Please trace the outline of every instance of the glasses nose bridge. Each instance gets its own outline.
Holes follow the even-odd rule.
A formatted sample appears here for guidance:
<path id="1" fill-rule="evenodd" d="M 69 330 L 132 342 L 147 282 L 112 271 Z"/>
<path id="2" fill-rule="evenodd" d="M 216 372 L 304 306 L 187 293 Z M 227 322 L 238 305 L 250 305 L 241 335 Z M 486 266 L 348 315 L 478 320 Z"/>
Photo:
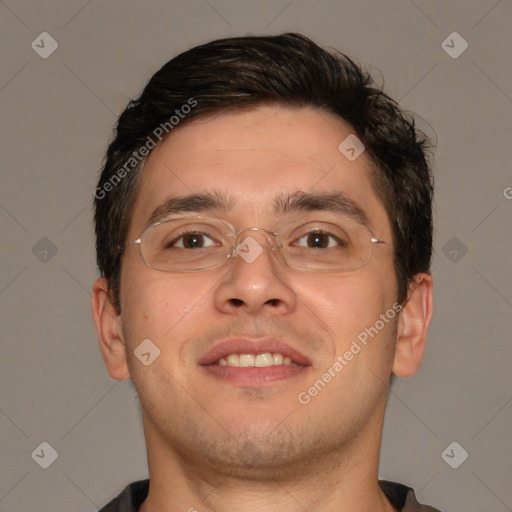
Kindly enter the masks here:
<path id="1" fill-rule="evenodd" d="M 279 234 L 276 232 L 269 231 L 262 228 L 254 227 L 249 227 L 244 229 L 237 233 L 234 239 L 231 251 L 231 255 L 234 256 L 238 255 L 239 251 L 243 251 L 242 246 L 244 241 L 248 238 L 252 238 L 252 234 L 259 236 L 260 240 L 262 236 L 266 239 L 267 243 L 271 250 L 273 252 L 278 249 L 282 248 L 278 238 Z"/>

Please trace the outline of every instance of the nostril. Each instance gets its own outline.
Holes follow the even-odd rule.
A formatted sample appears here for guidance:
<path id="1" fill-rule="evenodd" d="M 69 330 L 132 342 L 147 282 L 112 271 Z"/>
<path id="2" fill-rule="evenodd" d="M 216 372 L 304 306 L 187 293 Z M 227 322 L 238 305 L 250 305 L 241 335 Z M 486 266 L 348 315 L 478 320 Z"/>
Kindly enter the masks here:
<path id="1" fill-rule="evenodd" d="M 279 305 L 280 299 L 270 299 L 266 301 L 266 303 L 274 307 Z"/>
<path id="2" fill-rule="evenodd" d="M 235 306 L 238 307 L 242 306 L 245 303 L 242 300 L 234 298 L 232 298 L 231 300 L 230 298 L 230 303 Z"/>

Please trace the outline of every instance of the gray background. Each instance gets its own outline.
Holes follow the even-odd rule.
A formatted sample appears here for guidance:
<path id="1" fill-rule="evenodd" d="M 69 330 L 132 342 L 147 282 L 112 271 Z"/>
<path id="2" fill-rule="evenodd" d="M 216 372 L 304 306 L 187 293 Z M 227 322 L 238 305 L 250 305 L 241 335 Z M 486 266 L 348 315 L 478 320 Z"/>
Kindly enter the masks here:
<path id="1" fill-rule="evenodd" d="M 97 174 L 114 123 L 130 97 L 137 95 L 152 73 L 178 52 L 221 36 L 299 31 L 323 45 L 336 47 L 385 77 L 386 90 L 406 108 L 418 112 L 434 128 L 438 139 L 435 168 L 437 191 L 434 271 L 436 312 L 423 365 L 416 377 L 397 381 L 391 393 L 382 454 L 381 477 L 406 483 L 416 489 L 419 499 L 450 512 L 512 511 L 512 444 L 510 440 L 512 413 L 511 351 L 512 305 L 511 238 L 512 188 L 511 158 L 512 82 L 512 1 L 411 1 L 198 0 L 188 1 L 65 1 L 6 0 L 0 2 L 2 57 L 0 84 L 2 178 L 0 216 L 2 247 L 0 285 L 1 320 L 0 401 L 0 510 L 4 512 L 91 512 L 105 503 L 127 483 L 146 476 L 147 468 L 138 404 L 131 383 L 111 381 L 103 366 L 90 313 L 90 289 L 96 275 L 91 203 Z M 59 453 L 56 461 L 44 471 L 30 454 L 45 440 Z M 454 440 L 469 453 L 468 460 L 453 470 L 440 455 Z M 59 43 L 56 51 L 44 60 L 30 45 L 45 30 Z M 440 44 L 455 30 L 470 44 L 458 58 L 452 58 Z M 460 447 L 448 452 L 452 463 L 462 460 Z M 461 43 L 448 39 L 447 44 L 459 51 Z"/>

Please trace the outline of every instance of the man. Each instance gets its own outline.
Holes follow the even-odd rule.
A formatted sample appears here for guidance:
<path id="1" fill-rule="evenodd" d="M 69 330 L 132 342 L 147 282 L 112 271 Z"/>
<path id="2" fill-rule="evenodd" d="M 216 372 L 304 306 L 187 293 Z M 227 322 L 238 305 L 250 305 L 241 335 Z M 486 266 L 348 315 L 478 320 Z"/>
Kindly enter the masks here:
<path id="1" fill-rule="evenodd" d="M 230 511 L 434 511 L 418 503 L 411 488 L 378 480 L 378 461 L 390 375 L 411 376 L 419 367 L 432 314 L 432 279 L 429 272 L 432 244 L 432 180 L 426 156 L 427 142 L 392 100 L 372 84 L 371 78 L 347 57 L 326 52 L 300 34 L 274 36 L 223 39 L 187 51 L 166 64 L 121 115 L 95 195 L 98 263 L 102 276 L 94 285 L 93 314 L 105 363 L 112 379 L 132 379 L 141 403 L 150 479 L 130 485 L 102 510 L 155 512 Z"/>

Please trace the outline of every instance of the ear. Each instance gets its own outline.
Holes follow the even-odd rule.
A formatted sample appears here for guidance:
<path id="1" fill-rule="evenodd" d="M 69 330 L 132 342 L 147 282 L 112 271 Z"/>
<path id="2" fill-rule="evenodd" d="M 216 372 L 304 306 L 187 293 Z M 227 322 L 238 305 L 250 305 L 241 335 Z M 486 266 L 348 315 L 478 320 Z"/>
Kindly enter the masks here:
<path id="1" fill-rule="evenodd" d="M 92 314 L 97 331 L 100 349 L 109 374 L 113 379 L 120 380 L 126 380 L 130 378 L 126 355 L 126 349 L 123 337 L 122 330 L 121 318 L 111 300 L 108 285 L 108 280 L 105 278 L 98 278 L 93 285 L 92 304 Z"/>
<path id="2" fill-rule="evenodd" d="M 408 300 L 400 313 L 392 372 L 399 377 L 408 377 L 414 374 L 419 367 L 424 353 L 428 328 L 433 314 L 433 282 L 431 274 L 421 273 L 415 275 L 410 287 Z"/>

